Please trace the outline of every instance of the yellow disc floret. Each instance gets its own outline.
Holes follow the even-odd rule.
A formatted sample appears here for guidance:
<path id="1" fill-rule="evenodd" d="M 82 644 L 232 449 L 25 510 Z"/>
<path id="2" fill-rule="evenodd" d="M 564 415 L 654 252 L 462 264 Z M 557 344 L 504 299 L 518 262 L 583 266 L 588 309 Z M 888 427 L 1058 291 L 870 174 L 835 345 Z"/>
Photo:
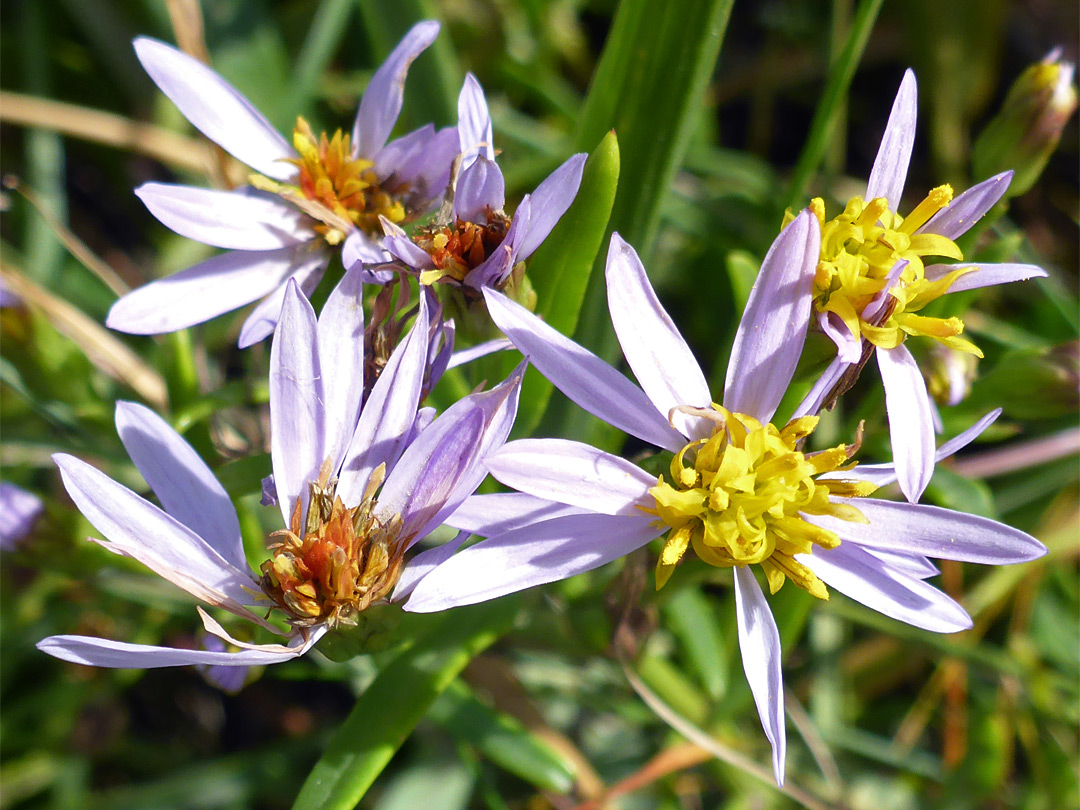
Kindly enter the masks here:
<path id="1" fill-rule="evenodd" d="M 951 348 L 981 356 L 978 347 L 959 336 L 965 327 L 960 319 L 928 317 L 914 314 L 947 292 L 956 279 L 976 268 L 959 268 L 936 280 L 926 279 L 924 257 L 939 257 L 962 261 L 962 253 L 954 242 L 941 235 L 915 232 L 935 214 L 950 204 L 953 194 L 950 185 L 938 186 L 905 218 L 890 210 L 885 197 L 866 201 L 859 197 L 852 198 L 839 216 L 826 221 L 824 203 L 819 197 L 810 204 L 822 227 L 821 254 L 814 281 L 814 304 L 817 311 L 837 316 L 856 339 L 864 339 L 881 348 L 895 348 L 910 334 L 935 338 Z M 888 288 L 883 306 L 869 306 Z M 890 276 L 900 261 L 908 262 L 896 278 Z M 794 218 L 789 214 L 784 226 Z"/>
<path id="2" fill-rule="evenodd" d="M 257 188 L 280 194 L 320 222 L 314 227 L 332 246 L 340 243 L 354 226 L 372 236 L 382 236 L 380 215 L 397 224 L 406 218 L 406 209 L 398 198 L 403 189 L 396 189 L 394 195 L 381 186 L 371 160 L 351 156 L 351 137 L 338 130 L 330 138 L 323 132 L 317 139 L 306 119 L 298 117 L 293 136 L 293 144 L 300 157 L 287 160 L 298 168 L 299 174 L 294 185 L 280 184 L 260 175 L 253 175 L 250 182 Z"/>
<path id="3" fill-rule="evenodd" d="M 802 515 L 827 515 L 848 521 L 867 522 L 864 516 L 853 506 L 831 502 L 830 496 L 863 497 L 877 489 L 873 484 L 841 479 L 818 480 L 821 473 L 849 469 L 854 448 L 843 445 L 817 453 L 801 453 L 797 444 L 815 429 L 818 416 L 799 417 L 781 429 L 715 405 L 717 428 L 711 437 L 691 442 L 675 455 L 670 466 L 671 482 L 661 476 L 651 491 L 656 508 L 646 509 L 670 529 L 656 569 L 657 588 L 663 586 L 689 547 L 706 563 L 720 567 L 761 564 L 773 594 L 789 579 L 818 598 L 829 598 L 825 585 L 808 568 L 794 559 L 795 555 L 811 553 L 815 546 L 834 549 L 841 541 L 835 533 L 807 522 Z"/>

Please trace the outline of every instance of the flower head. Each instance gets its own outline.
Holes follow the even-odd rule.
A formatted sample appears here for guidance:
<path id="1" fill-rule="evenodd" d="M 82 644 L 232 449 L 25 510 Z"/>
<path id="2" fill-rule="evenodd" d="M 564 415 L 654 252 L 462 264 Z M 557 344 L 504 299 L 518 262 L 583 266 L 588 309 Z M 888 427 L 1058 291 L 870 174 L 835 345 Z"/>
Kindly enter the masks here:
<path id="1" fill-rule="evenodd" d="M 530 195 L 525 196 L 512 217 L 504 213 L 505 185 L 502 173 L 495 160 L 491 118 L 481 86 L 473 75 L 468 74 L 459 98 L 459 118 L 458 127 L 460 159 L 453 201 L 445 217 L 417 231 L 411 238 L 391 221 L 384 221 L 387 237 L 387 247 L 394 256 L 419 273 L 421 283 L 429 285 L 439 282 L 480 290 L 486 287 L 503 288 L 524 270 L 524 262 L 540 245 L 573 201 L 579 187 L 586 155 L 577 153 L 557 169 Z"/>
<path id="2" fill-rule="evenodd" d="M 98 666 L 150 667 L 192 664 L 252 665 L 279 662 L 305 653 L 326 631 L 352 623 L 371 605 L 402 597 L 431 566 L 430 559 L 413 572 L 404 552 L 432 531 L 472 493 L 486 474 L 481 459 L 505 440 L 515 415 L 520 372 L 497 388 L 462 399 L 434 421 L 418 407 L 428 359 L 429 312 L 422 297 L 416 324 L 396 349 L 369 393 L 354 381 L 356 370 L 364 367 L 364 334 L 360 271 L 353 270 L 333 292 L 318 319 L 296 283 L 290 282 L 271 351 L 270 401 L 273 484 L 286 528 L 271 537 L 270 557 L 255 574 L 249 569 L 241 544 L 238 519 L 227 494 L 192 448 L 164 420 L 132 402 L 117 405 L 117 426 L 126 449 L 163 506 L 159 508 L 82 461 L 62 454 L 55 457 L 67 490 L 78 507 L 104 537 L 103 546 L 136 559 L 206 603 L 234 613 L 274 632 L 282 632 L 253 611 L 268 608 L 279 612 L 289 628 L 286 644 L 260 645 L 238 641 L 200 608 L 205 629 L 241 651 L 171 649 L 77 636 L 55 636 L 38 643 L 41 649 L 63 659 Z"/>
<path id="3" fill-rule="evenodd" d="M 437 131 L 430 124 L 387 144 L 402 105 L 404 81 L 411 62 L 435 40 L 440 24 L 429 21 L 414 26 L 375 73 L 360 104 L 351 134 L 316 135 L 304 119 L 298 119 L 291 146 L 244 97 L 205 64 L 160 41 L 142 37 L 135 40 L 136 55 L 159 88 L 202 133 L 254 170 L 248 186 L 232 192 L 158 183 L 145 184 L 135 191 L 157 219 L 181 235 L 230 251 L 129 293 L 114 305 L 107 320 L 109 327 L 135 334 L 154 334 L 184 328 L 263 298 L 241 329 L 241 348 L 269 337 L 280 313 L 288 280 L 295 279 L 309 295 L 322 277 L 333 246 L 342 245 L 344 264 L 388 259 L 381 243 L 380 215 L 399 222 L 426 212 L 444 193 L 458 141 L 454 128 Z"/>
<path id="4" fill-rule="evenodd" d="M 934 416 L 926 385 L 911 353 L 903 344 L 909 336 L 929 337 L 952 349 L 982 356 L 979 348 L 962 336 L 964 325 L 961 319 L 924 316 L 919 311 L 945 294 L 1047 275 L 1041 268 L 1026 264 L 965 264 L 956 242 L 1002 198 L 1013 176 L 1011 171 L 996 175 L 954 198 L 951 186 L 938 186 L 904 218 L 898 212 L 915 136 L 917 92 L 914 74 L 908 69 L 901 84 L 863 196 L 851 199 L 841 214 L 827 221 L 822 199 L 810 204 L 822 227 L 821 254 L 814 272 L 814 321 L 837 345 L 837 356 L 799 408 L 797 413 L 814 414 L 851 384 L 870 354 L 875 352 L 885 389 L 893 451 L 903 494 L 916 503 L 929 481 L 934 465 Z M 926 263 L 933 257 L 953 260 L 954 264 Z"/>
<path id="5" fill-rule="evenodd" d="M 842 445 L 816 454 L 802 451 L 802 442 L 816 425 L 816 417 L 800 416 L 780 427 L 772 421 L 797 365 L 812 305 L 812 272 L 820 253 L 818 222 L 809 210 L 799 215 L 774 243 L 764 261 L 736 334 L 721 406 L 713 402 L 700 367 L 656 297 L 634 250 L 614 234 L 606 267 L 609 311 L 624 354 L 641 387 L 497 292 L 485 291 L 492 318 L 534 365 L 574 402 L 612 425 L 673 453 L 669 478 L 657 477 L 621 458 L 577 442 L 541 439 L 511 442 L 493 454 L 487 465 L 497 479 L 520 492 L 470 498 L 448 523 L 489 538 L 458 553 L 419 583 L 405 609 L 427 612 L 486 599 L 593 569 L 666 534 L 657 570 L 658 588 L 689 549 L 707 564 L 733 569 L 742 663 L 771 745 L 776 778 L 783 781 L 785 742 L 779 633 L 751 565 L 760 565 L 773 593 L 788 580 L 824 599 L 830 586 L 889 616 L 938 633 L 969 628 L 971 620 L 957 603 L 922 580 L 936 571 L 927 556 L 992 563 L 1015 562 L 1040 556 L 1046 550 L 1030 536 L 992 521 L 932 507 L 875 500 L 867 496 L 893 472 L 874 467 L 864 476 L 849 460 L 855 448 Z"/>

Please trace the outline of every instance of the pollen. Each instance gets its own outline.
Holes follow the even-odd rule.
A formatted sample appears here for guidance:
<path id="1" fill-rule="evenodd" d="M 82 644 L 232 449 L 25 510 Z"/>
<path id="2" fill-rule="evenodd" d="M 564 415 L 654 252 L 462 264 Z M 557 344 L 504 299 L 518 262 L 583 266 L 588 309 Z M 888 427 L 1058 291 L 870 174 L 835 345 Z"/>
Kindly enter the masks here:
<path id="1" fill-rule="evenodd" d="M 470 271 L 484 263 L 505 239 L 510 225 L 510 219 L 504 215 L 489 209 L 487 213 L 488 225 L 457 220 L 453 228 L 446 226 L 435 226 L 419 230 L 413 237 L 413 241 L 431 257 L 434 268 L 423 272 L 420 277 L 421 284 L 429 285 L 442 281 L 461 284 Z"/>
<path id="2" fill-rule="evenodd" d="M 657 589 L 663 586 L 689 548 L 707 564 L 719 567 L 761 565 L 773 594 L 789 579 L 818 598 L 828 599 L 828 590 L 810 569 L 796 560 L 795 555 L 812 553 L 815 547 L 834 548 L 841 542 L 837 534 L 806 521 L 802 515 L 827 515 L 848 521 L 867 522 L 861 512 L 853 506 L 831 502 L 830 496 L 863 497 L 877 489 L 873 484 L 841 478 L 819 479 L 822 473 L 851 470 L 855 447 L 843 445 L 816 453 L 803 453 L 797 445 L 816 428 L 818 417 L 808 416 L 794 420 L 781 429 L 715 405 L 717 427 L 711 437 L 688 443 L 670 462 L 670 482 L 662 475 L 650 491 L 656 506 L 644 511 L 657 516 L 659 525 L 670 527 L 656 570 Z"/>
<path id="3" fill-rule="evenodd" d="M 979 349 L 961 336 L 964 326 L 958 318 L 934 318 L 915 314 L 948 291 L 956 279 L 976 268 L 960 268 L 938 279 L 926 278 L 924 258 L 935 257 L 963 261 L 963 255 L 954 242 L 940 235 L 917 233 L 932 217 L 951 203 L 954 193 L 948 184 L 935 188 L 904 218 L 890 210 L 886 198 L 865 201 L 860 197 L 852 197 L 841 214 L 827 221 L 822 199 L 813 200 L 810 207 L 822 227 L 821 254 L 814 280 L 814 306 L 818 312 L 831 314 L 842 321 L 851 335 L 882 348 L 894 348 L 911 335 L 930 337 L 954 349 L 981 356 Z M 898 275 L 894 269 L 900 261 L 908 262 Z M 794 217 L 785 217 L 785 227 Z"/>
<path id="4" fill-rule="evenodd" d="M 399 517 L 383 524 L 374 514 L 375 494 L 382 481 L 385 469 L 382 465 L 372 474 L 361 505 L 347 508 L 336 494 L 326 468 L 318 481 L 312 482 L 306 520 L 302 514 L 302 500 L 298 499 L 288 528 L 270 535 L 278 540 L 270 546 L 271 557 L 261 565 L 261 586 L 273 609 L 280 609 L 290 624 L 300 628 L 324 623 L 332 628 L 356 623 L 361 612 L 388 597 L 400 577 L 407 540 L 401 536 Z"/>
<path id="5" fill-rule="evenodd" d="M 397 224 L 406 219 L 406 210 L 400 196 L 407 189 L 395 188 L 392 193 L 381 184 L 372 161 L 352 156 L 351 137 L 338 129 L 331 138 L 325 132 L 316 137 L 307 121 L 299 116 L 293 135 L 293 144 L 300 157 L 287 160 L 300 170 L 294 184 L 280 184 L 256 174 L 250 179 L 254 187 L 280 194 L 316 220 L 315 230 L 331 245 L 339 244 L 354 227 L 372 236 L 382 236 L 380 215 Z"/>

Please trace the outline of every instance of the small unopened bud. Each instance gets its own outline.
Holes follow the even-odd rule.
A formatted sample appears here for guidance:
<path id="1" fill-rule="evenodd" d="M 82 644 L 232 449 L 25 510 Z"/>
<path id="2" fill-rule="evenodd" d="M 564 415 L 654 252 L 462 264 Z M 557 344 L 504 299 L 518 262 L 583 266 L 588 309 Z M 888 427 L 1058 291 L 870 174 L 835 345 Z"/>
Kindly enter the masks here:
<path id="1" fill-rule="evenodd" d="M 977 358 L 972 354 L 955 350 L 938 342 L 931 350 L 928 366 L 927 380 L 929 392 L 939 404 L 953 406 L 959 404 L 968 394 L 976 374 Z"/>
<path id="2" fill-rule="evenodd" d="M 1077 107 L 1077 90 L 1073 83 L 1074 65 L 1060 60 L 1060 49 L 1054 49 L 1044 60 L 1027 68 L 1012 85 L 1000 110 L 979 136 L 974 146 L 972 156 L 974 175 L 981 180 L 1011 168 L 1016 173 L 1007 192 L 1007 197 L 1014 197 L 1024 193 L 1034 185 L 1057 145 L 1065 125 Z"/>

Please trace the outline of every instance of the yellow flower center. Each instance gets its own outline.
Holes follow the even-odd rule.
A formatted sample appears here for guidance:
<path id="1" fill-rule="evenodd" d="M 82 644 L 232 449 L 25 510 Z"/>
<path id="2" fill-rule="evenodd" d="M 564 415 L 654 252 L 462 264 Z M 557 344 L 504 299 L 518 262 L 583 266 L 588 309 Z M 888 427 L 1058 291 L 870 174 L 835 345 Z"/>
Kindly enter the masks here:
<path id="1" fill-rule="evenodd" d="M 461 283 L 471 270 L 481 265 L 504 240 L 510 225 L 510 217 L 488 210 L 488 225 L 458 220 L 453 230 L 447 226 L 434 226 L 422 229 L 413 237 L 413 241 L 431 256 L 435 268 L 421 272 L 420 282 L 428 286 L 445 278 Z"/>
<path id="2" fill-rule="evenodd" d="M 252 175 L 251 182 L 254 187 L 282 195 L 319 222 L 314 228 L 332 245 L 339 244 L 355 226 L 371 236 L 381 236 L 383 231 L 378 217 L 383 216 L 396 224 L 406 219 L 406 210 L 399 198 L 406 189 L 398 188 L 392 193 L 382 187 L 370 160 L 351 157 L 351 137 L 338 129 L 330 139 L 324 131 L 317 139 L 305 118 L 298 117 L 293 136 L 293 145 L 301 157 L 288 160 L 298 168 L 299 175 L 294 185 L 280 184 L 261 175 Z"/>
<path id="3" fill-rule="evenodd" d="M 947 184 L 934 189 L 905 219 L 889 209 L 885 197 L 866 202 L 860 197 L 853 197 L 840 215 L 826 222 L 824 202 L 819 197 L 810 202 L 822 228 L 821 254 L 814 281 L 814 305 L 818 312 L 831 313 L 840 319 L 856 339 L 864 339 L 881 348 L 895 348 L 909 335 L 921 335 L 933 338 L 954 349 L 982 356 L 977 346 L 959 336 L 965 327 L 961 319 L 929 317 L 914 314 L 947 292 L 956 279 L 976 268 L 959 268 L 936 280 L 927 280 L 923 258 L 933 256 L 962 261 L 962 253 L 954 242 L 937 234 L 916 233 L 933 215 L 950 204 L 954 192 Z M 883 306 L 867 308 L 887 286 L 889 294 Z M 890 279 L 891 272 L 899 261 L 908 262 L 897 278 Z M 795 217 L 785 216 L 785 226 Z"/>
<path id="4" fill-rule="evenodd" d="M 374 495 L 383 478 L 385 468 L 381 466 L 372 475 L 360 506 L 347 508 L 336 495 L 334 483 L 329 481 L 328 464 L 318 481 L 311 484 L 307 519 L 303 522 L 301 498 L 297 500 L 288 529 L 272 534 L 282 539 L 270 546 L 271 557 L 261 565 L 261 587 L 275 608 L 282 610 L 291 625 L 303 627 L 326 623 L 332 628 L 356 623 L 360 613 L 388 596 L 399 580 L 407 541 L 400 533 L 400 518 L 383 525 L 373 513 L 376 502 Z"/>
<path id="5" fill-rule="evenodd" d="M 848 462 L 855 448 L 842 445 L 817 453 L 804 454 L 796 446 L 817 427 L 818 416 L 799 417 L 781 429 L 713 404 L 714 412 L 702 412 L 718 424 L 711 438 L 690 442 L 671 459 L 671 483 L 662 476 L 650 491 L 657 505 L 647 511 L 670 529 L 656 569 L 657 589 L 664 585 L 689 547 L 710 566 L 727 567 L 761 564 L 773 594 L 789 579 L 818 598 L 828 599 L 828 590 L 811 570 L 794 559 L 797 554 L 811 553 L 815 546 L 832 549 L 841 543 L 837 534 L 806 521 L 802 515 L 828 515 L 848 521 L 868 522 L 859 510 L 847 504 L 832 503 L 829 496 L 864 497 L 877 488 L 871 483 L 840 479 L 817 480 L 822 473 L 853 468 Z"/>

